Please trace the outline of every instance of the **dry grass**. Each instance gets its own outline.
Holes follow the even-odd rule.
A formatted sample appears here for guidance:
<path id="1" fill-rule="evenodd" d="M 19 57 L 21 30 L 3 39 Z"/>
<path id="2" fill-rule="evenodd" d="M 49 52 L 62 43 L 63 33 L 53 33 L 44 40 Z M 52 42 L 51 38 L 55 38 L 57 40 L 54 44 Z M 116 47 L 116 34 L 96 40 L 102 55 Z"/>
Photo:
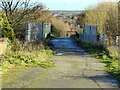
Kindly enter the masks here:
<path id="1" fill-rule="evenodd" d="M 60 33 L 59 32 L 60 36 L 64 37 L 65 36 L 66 36 L 67 31 L 70 31 L 71 30 L 69 24 L 65 23 L 64 22 L 62 19 L 53 18 L 52 21 L 53 26 L 54 26 L 58 33 L 59 31 Z"/>
<path id="2" fill-rule="evenodd" d="M 6 46 L 6 50 L 7 49 L 4 54 L 3 52 L 2 55 L 0 59 L 0 60 L 2 63 L 0 66 L 2 66 L 2 71 L 5 72 L 13 68 L 14 67 L 18 66 L 27 67 L 35 67 L 40 66 L 38 67 L 46 68 L 53 67 L 54 65 L 50 60 L 51 56 L 52 58 L 52 52 L 53 54 L 52 50 L 45 48 L 45 47 L 42 43 L 40 44 L 28 44 L 26 45 L 22 42 L 17 41 L 13 43 L 10 43 L 7 48 Z"/>
<path id="3" fill-rule="evenodd" d="M 112 55 L 115 55 L 113 56 L 118 57 L 118 53 L 119 49 L 118 51 L 118 46 L 109 46 L 108 49 Z"/>

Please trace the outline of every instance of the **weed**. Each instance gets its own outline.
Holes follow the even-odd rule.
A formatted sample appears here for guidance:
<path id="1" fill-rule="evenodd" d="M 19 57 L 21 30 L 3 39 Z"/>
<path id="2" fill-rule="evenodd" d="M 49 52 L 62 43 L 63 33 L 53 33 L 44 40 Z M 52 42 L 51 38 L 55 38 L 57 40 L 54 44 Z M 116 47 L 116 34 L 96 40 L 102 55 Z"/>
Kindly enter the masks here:
<path id="1" fill-rule="evenodd" d="M 50 62 L 50 58 L 51 58 L 53 53 L 52 50 L 48 49 L 45 49 L 43 44 L 39 43 L 41 44 L 28 44 L 26 45 L 22 42 L 13 42 L 15 43 L 10 43 L 5 54 L 1 55 L 0 61 L 2 62 L 1 66 L 2 66 L 4 71 L 6 71 L 6 70 L 11 68 L 15 66 L 21 66 L 32 67 L 36 67 L 38 66 L 44 68 L 49 68 L 54 67 L 54 64 L 51 60 Z"/>
<path id="2" fill-rule="evenodd" d="M 120 72 L 118 68 L 118 58 L 109 52 L 109 51 L 106 47 L 95 45 L 89 43 L 85 43 L 81 42 L 80 45 L 80 46 L 88 52 L 97 59 L 101 60 L 99 61 L 106 64 L 105 69 L 106 71 L 117 76 L 118 81 L 120 81 Z"/>

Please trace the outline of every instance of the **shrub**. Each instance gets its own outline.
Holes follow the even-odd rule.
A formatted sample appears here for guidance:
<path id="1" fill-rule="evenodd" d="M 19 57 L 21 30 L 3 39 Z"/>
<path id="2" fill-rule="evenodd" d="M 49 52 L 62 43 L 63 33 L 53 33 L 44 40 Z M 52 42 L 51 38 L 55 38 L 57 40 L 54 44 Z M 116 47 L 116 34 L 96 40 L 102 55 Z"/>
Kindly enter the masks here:
<path id="1" fill-rule="evenodd" d="M 14 31 L 10 24 L 9 23 L 6 17 L 3 17 L 1 21 L 1 28 L 3 35 L 4 38 L 7 38 L 12 42 L 15 40 Z"/>
<path id="2" fill-rule="evenodd" d="M 5 71 L 15 66 L 19 66 L 32 67 L 39 67 L 46 68 L 50 68 L 54 67 L 54 63 L 51 61 L 50 60 L 51 56 L 52 58 L 52 52 L 53 54 L 52 50 L 48 49 L 44 49 L 43 46 L 44 45 L 38 44 L 37 45 L 31 44 L 25 45 L 23 42 L 19 42 L 17 41 L 8 45 L 10 46 L 7 48 L 7 52 L 5 54 L 1 55 L 0 60 L 2 62 L 1 66 L 3 67 L 3 71 Z"/>

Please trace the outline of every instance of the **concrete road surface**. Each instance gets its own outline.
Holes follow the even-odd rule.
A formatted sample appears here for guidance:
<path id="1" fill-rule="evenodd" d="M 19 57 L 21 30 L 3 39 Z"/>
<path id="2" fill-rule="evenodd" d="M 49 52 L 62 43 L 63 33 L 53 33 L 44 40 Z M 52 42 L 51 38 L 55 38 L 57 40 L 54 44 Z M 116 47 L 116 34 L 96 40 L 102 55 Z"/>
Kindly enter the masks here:
<path id="1" fill-rule="evenodd" d="M 93 57 L 92 57 L 82 49 L 77 46 L 74 40 L 73 40 L 69 38 L 54 38 L 56 39 L 52 39 L 50 42 L 52 46 L 56 51 L 56 54 L 52 59 L 55 64 L 55 68 L 47 69 L 42 69 L 38 67 L 36 68 L 27 68 L 23 70 L 24 69 L 15 69 L 12 71 L 16 73 L 20 72 L 19 73 L 18 77 L 17 76 L 13 76 L 17 78 L 11 79 L 11 82 L 4 84 L 3 85 L 4 88 L 39 88 L 98 88 L 101 90 L 105 90 L 102 88 L 114 88 L 114 90 L 118 90 L 117 82 L 114 78 L 114 76 L 110 75 L 106 72 L 103 70 L 104 64 L 99 62 L 99 60 L 97 60 Z M 24 74 L 19 75 L 24 71 Z M 12 75 L 12 73 L 9 73 L 9 75 Z M 18 74 L 13 74 L 16 75 Z M 7 82 L 7 79 L 6 80 Z"/>

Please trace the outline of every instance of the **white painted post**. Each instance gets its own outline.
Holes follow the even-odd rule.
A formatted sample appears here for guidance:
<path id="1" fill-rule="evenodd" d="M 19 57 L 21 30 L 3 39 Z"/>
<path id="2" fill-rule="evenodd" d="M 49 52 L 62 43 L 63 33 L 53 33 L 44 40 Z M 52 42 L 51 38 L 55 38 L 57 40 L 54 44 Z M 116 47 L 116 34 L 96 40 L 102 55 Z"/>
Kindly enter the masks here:
<path id="1" fill-rule="evenodd" d="M 31 24 L 33 23 L 27 23 L 26 26 L 26 31 L 25 40 L 29 42 L 30 40 L 31 42 Z"/>

